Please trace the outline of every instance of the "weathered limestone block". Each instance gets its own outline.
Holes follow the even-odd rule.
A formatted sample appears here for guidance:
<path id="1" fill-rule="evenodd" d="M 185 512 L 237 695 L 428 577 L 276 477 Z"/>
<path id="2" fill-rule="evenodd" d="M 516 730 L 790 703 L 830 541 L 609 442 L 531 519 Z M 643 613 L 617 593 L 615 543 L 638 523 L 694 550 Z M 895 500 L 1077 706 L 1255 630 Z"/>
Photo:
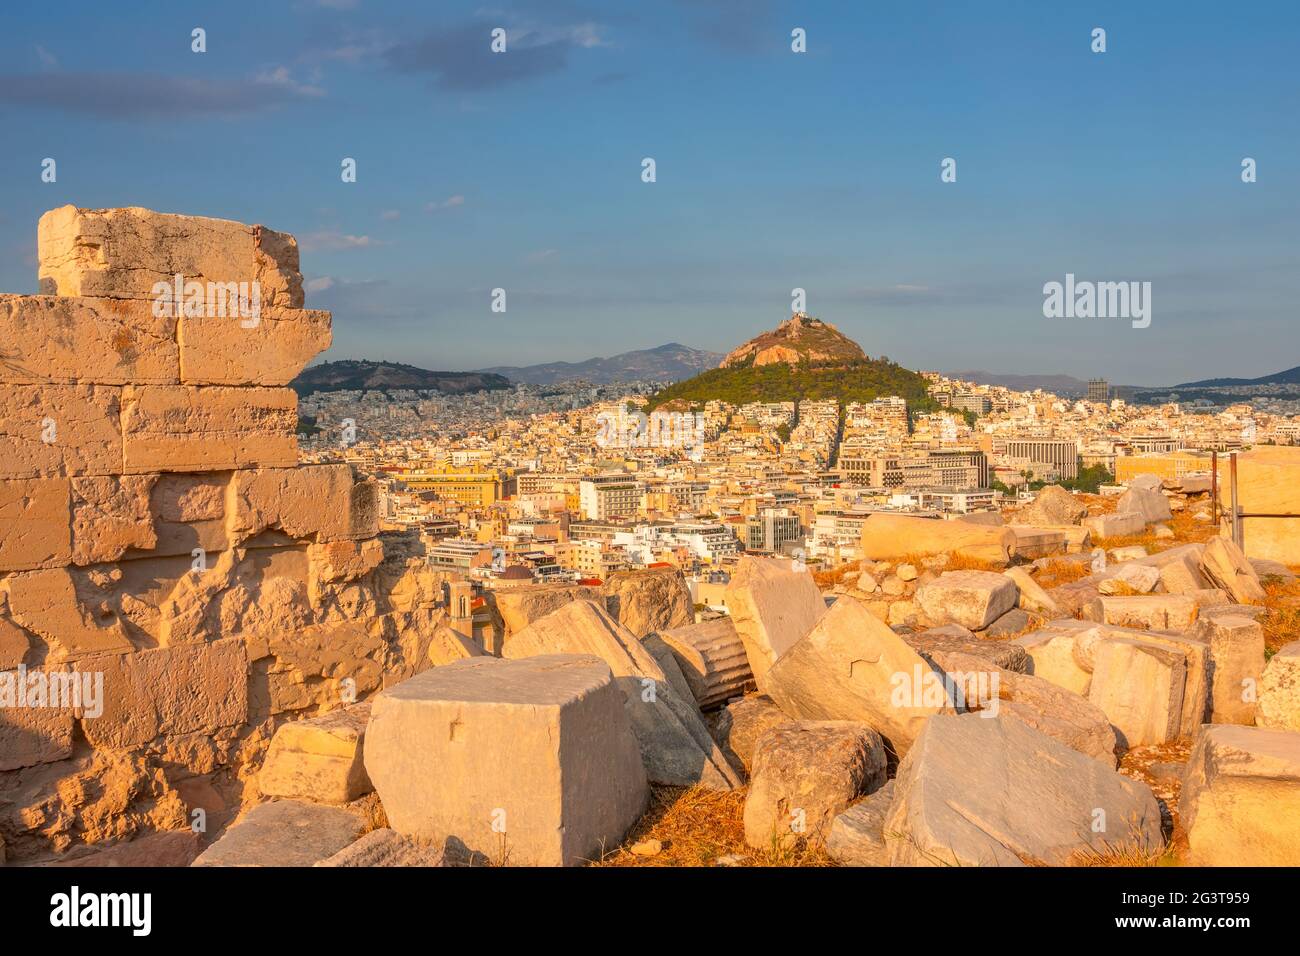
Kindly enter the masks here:
<path id="1" fill-rule="evenodd" d="M 1001 668 L 1022 673 L 1028 672 L 1030 662 L 1025 649 L 1014 641 L 986 640 L 960 625 L 951 624 L 899 636 L 923 658 L 932 662 L 936 652 L 953 652 L 969 654 Z"/>
<path id="2" fill-rule="evenodd" d="M 65 478 L 36 479 L 0 480 L 0 572 L 62 567 L 71 562 L 71 529 L 70 480 Z"/>
<path id="3" fill-rule="evenodd" d="M 74 714 L 72 704 L 70 680 L 82 680 L 80 691 L 87 689 L 83 678 L 72 675 L 60 667 L 44 668 L 33 667 L 22 670 L 0 670 L 0 772 L 55 762 L 70 757 L 73 752 Z M 39 698 L 32 697 L 39 690 Z"/>
<path id="4" fill-rule="evenodd" d="M 1170 561 L 1158 569 L 1160 582 L 1167 593 L 1193 595 L 1209 587 L 1208 583 L 1201 573 L 1198 562 L 1189 555 L 1182 555 L 1176 560 Z"/>
<path id="5" fill-rule="evenodd" d="M 272 631 L 264 638 L 246 638 L 253 677 L 250 686 L 249 713 L 256 718 L 309 708 L 330 707 L 349 702 L 383 686 L 386 660 L 390 650 L 386 636 L 391 625 L 385 618 L 369 620 L 358 619 Z"/>
<path id="6" fill-rule="evenodd" d="M 1055 554 L 1065 553 L 1067 549 L 1067 540 L 1064 532 L 1056 529 L 1017 525 L 1012 525 L 1011 530 L 1014 536 L 1012 547 L 1012 556 L 1019 559 L 1030 560 Z"/>
<path id="7" fill-rule="evenodd" d="M 1151 473 L 1146 473 L 1132 477 L 1126 484 L 1127 489 L 1136 489 L 1148 491 L 1159 492 L 1163 486 L 1164 480 L 1158 475 Z"/>
<path id="8" fill-rule="evenodd" d="M 1098 590 L 1101 595 L 1119 595 L 1150 594 L 1160 581 L 1160 569 L 1147 565 L 1142 565 L 1131 561 L 1120 565 L 1113 575 L 1100 582 Z"/>
<path id="9" fill-rule="evenodd" d="M 1172 513 L 1168 501 L 1159 489 L 1153 490 L 1132 487 L 1120 497 L 1117 503 L 1117 513 L 1135 512 L 1142 515 L 1146 524 L 1172 520 Z"/>
<path id="10" fill-rule="evenodd" d="M 1240 549 L 1229 538 L 1217 537 L 1207 542 L 1201 561 L 1202 570 L 1216 585 L 1229 593 L 1235 602 L 1243 604 L 1260 604 L 1265 600 L 1266 594 L 1256 572 Z"/>
<path id="11" fill-rule="evenodd" d="M 151 550 L 157 543 L 157 535 L 153 525 L 150 501 L 151 491 L 157 477 L 153 475 L 71 478 L 72 564 L 85 565 L 119 560 L 132 549 Z"/>
<path id="12" fill-rule="evenodd" d="M 313 864 L 318 867 L 443 867 L 449 865 L 442 849 L 423 845 L 388 828 L 381 828 L 372 831 L 332 856 Z"/>
<path id="13" fill-rule="evenodd" d="M 1178 653 L 1185 655 L 1185 679 L 1180 724 L 1178 734 L 1180 738 L 1194 739 L 1203 723 L 1209 719 L 1209 704 L 1211 673 L 1211 650 L 1208 640 L 1197 633 L 1171 634 L 1156 632 L 1130 632 L 1124 629 L 1103 629 L 1111 636 L 1125 637 L 1157 645 Z"/>
<path id="14" fill-rule="evenodd" d="M 1145 528 L 1145 518 L 1138 512 L 1118 512 L 1112 514 L 1100 515 L 1084 519 L 1082 523 L 1094 540 L 1140 534 Z"/>
<path id="15" fill-rule="evenodd" d="M 46 663 L 51 664 L 75 661 L 85 657 L 107 653 L 118 654 L 134 650 L 120 622 L 113 617 L 102 622 L 94 618 L 78 598 L 72 577 L 66 569 L 58 568 L 13 574 L 0 580 L 0 592 L 7 595 L 10 619 L 16 624 L 44 641 L 48 647 Z"/>
<path id="16" fill-rule="evenodd" d="M 7 618 L 0 616 L 0 671 L 15 669 L 19 664 L 24 663 L 27 655 L 31 648 L 31 640 L 27 632 Z M 7 595 L 3 601 L 7 611 Z"/>
<path id="17" fill-rule="evenodd" d="M 18 770 L 6 775 L 0 793 L 0 827 L 6 832 L 11 856 L 21 858 L 64 852 L 78 845 L 121 841 L 156 830 L 189 829 L 191 823 L 185 804 L 155 761 L 145 754 L 78 747 L 82 751 L 69 759 Z"/>
<path id="18" fill-rule="evenodd" d="M 743 818 L 747 845 L 757 848 L 791 845 L 801 837 L 814 844 L 824 844 L 835 818 L 858 797 L 883 787 L 886 779 L 886 751 L 880 735 L 865 725 L 848 721 L 798 721 L 767 731 L 757 744 Z"/>
<path id="19" fill-rule="evenodd" d="M 119 420 L 123 388 L 89 385 L 0 385 L 0 479 L 117 474 L 123 472 L 122 433 Z"/>
<path id="20" fill-rule="evenodd" d="M 659 636 L 672 651 L 700 707 L 706 709 L 720 705 L 733 698 L 742 696 L 754 683 L 747 656 L 732 619 L 725 617 L 658 632 Z"/>
<path id="21" fill-rule="evenodd" d="M 748 773 L 752 765 L 754 751 L 760 738 L 769 730 L 790 723 L 792 719 L 788 716 L 767 696 L 752 694 L 730 704 L 720 712 L 712 727 L 714 737 L 731 763 Z"/>
<path id="22" fill-rule="evenodd" d="M 261 387 L 127 386 L 122 393 L 121 432 L 124 466 L 115 470 L 128 474 L 168 471 L 212 471 L 296 465 L 297 398 L 292 389 Z"/>
<path id="23" fill-rule="evenodd" d="M 1120 745 L 1126 749 L 1153 744 L 1161 744 L 1176 739 L 1180 734 L 1187 668 L 1185 654 L 1147 642 L 1125 638 L 1106 638 L 1097 644 L 1094 651 L 1094 668 L 1088 699 L 1104 712 L 1116 730 Z"/>
<path id="24" fill-rule="evenodd" d="M 676 697 L 685 702 L 696 704 L 696 712 L 702 714 L 698 709 L 698 705 L 690 686 L 670 648 L 657 634 L 651 633 L 641 639 L 642 646 L 647 650 L 663 672 Z"/>
<path id="25" fill-rule="evenodd" d="M 880 788 L 835 817 L 826 842 L 826 851 L 835 861 L 843 866 L 874 867 L 888 866 L 889 853 L 884 836 L 884 822 L 895 793 L 895 781 L 889 780 Z"/>
<path id="26" fill-rule="evenodd" d="M 782 654 L 808 633 L 826 611 L 825 603 L 811 574 L 794 568 L 790 563 L 776 559 L 743 556 L 724 593 L 727 608 L 746 650 L 751 670 L 759 689 L 764 691 L 767 672 Z"/>
<path id="27" fill-rule="evenodd" d="M 258 776 L 258 787 L 263 795 L 339 805 L 358 799 L 373 790 L 363 763 L 364 736 L 371 709 L 368 701 L 335 710 L 314 718 L 282 724 L 275 733 Z"/>
<path id="28" fill-rule="evenodd" d="M 1011 579 L 1018 589 L 1018 606 L 1025 610 L 1051 617 L 1058 617 L 1063 613 L 1058 605 L 1023 567 L 1011 567 L 1004 574 Z"/>
<path id="29" fill-rule="evenodd" d="M 307 552 L 310 571 L 309 588 L 313 605 L 318 605 L 326 588 L 332 585 L 354 581 L 375 569 L 384 560 L 384 545 L 377 537 L 360 541 L 354 540 L 329 541 L 308 545 Z"/>
<path id="30" fill-rule="evenodd" d="M 1266 665 L 1260 684 L 1259 700 L 1255 718 L 1257 726 L 1281 730 L 1300 731 L 1300 641 L 1293 641 L 1276 652 Z"/>
<path id="31" fill-rule="evenodd" d="M 1013 580 L 1001 574 L 983 571 L 955 571 L 942 573 L 936 580 L 917 589 L 916 599 L 928 620 L 937 625 L 953 623 L 975 630 L 986 628 L 1002 615 L 1016 606 L 1019 594 L 1017 586 Z"/>
<path id="32" fill-rule="evenodd" d="M 1031 661 L 1026 672 L 1081 696 L 1088 696 L 1092 678 L 1092 670 L 1081 665 L 1074 655 L 1075 642 L 1081 631 L 1092 630 L 1098 637 L 1101 631 L 1097 626 L 1083 622 L 1062 620 L 1010 642 L 1024 647 Z"/>
<path id="33" fill-rule="evenodd" d="M 178 324 L 180 381 L 188 385 L 252 385 L 275 386 L 289 385 L 313 357 L 329 348 L 332 340 L 330 312 L 316 310 L 267 308 L 255 320 L 226 317 L 182 317 Z"/>
<path id="34" fill-rule="evenodd" d="M 1000 616 L 986 628 L 978 632 L 981 638 L 989 640 L 1004 640 L 1028 630 L 1033 622 L 1033 618 L 1026 612 L 1018 608 L 1014 608 Z"/>
<path id="35" fill-rule="evenodd" d="M 355 842 L 362 835 L 364 825 L 358 816 L 344 809 L 291 800 L 259 804 L 247 813 L 201 854 L 192 865 L 198 867 L 307 867 L 331 857 Z"/>
<path id="36" fill-rule="evenodd" d="M 650 633 L 684 626 L 694 622 L 693 605 L 681 571 L 676 568 L 652 568 L 652 569 L 614 572 L 604 581 L 605 604 L 610 614 L 639 639 Z"/>
<path id="37" fill-rule="evenodd" d="M 158 539 L 150 550 L 156 556 L 192 555 L 195 548 L 213 554 L 229 549 L 230 541 L 226 531 L 226 496 L 233 472 L 185 473 L 159 475 L 154 482 L 150 498 L 150 522 Z"/>
<path id="38" fill-rule="evenodd" d="M 155 316 L 149 302 L 110 299 L 0 294 L 0 341 L 5 342 L 5 358 L 0 370 L 0 382 L 11 384 L 174 384 L 178 382 L 179 364 L 175 318 Z"/>
<path id="39" fill-rule="evenodd" d="M 1166 649 L 1183 656 L 1186 661 L 1186 678 L 1183 683 L 1182 717 L 1179 722 L 1178 737 L 1194 737 L 1203 723 L 1209 703 L 1209 642 L 1196 633 L 1170 633 L 1159 631 L 1139 631 L 1134 628 L 1063 620 L 1053 625 L 1053 630 L 1067 635 L 1067 639 L 1060 642 L 1062 648 L 1069 648 L 1074 664 L 1087 679 L 1086 683 L 1091 686 L 1091 675 L 1096 666 L 1096 651 L 1104 641 L 1112 639 L 1132 640 Z"/>
<path id="40" fill-rule="evenodd" d="M 218 283 L 259 283 L 262 305 L 302 308 L 303 294 L 297 243 L 291 235 L 227 220 L 161 213 L 137 207 L 102 209 L 81 209 L 68 205 L 45 212 L 37 225 L 40 292 L 60 296 L 99 296 L 121 299 L 153 299 L 156 282 L 172 283 L 178 273 L 185 282 Z"/>
<path id="41" fill-rule="evenodd" d="M 1198 620 L 1208 616 L 1206 612 L 1211 609 L 1224 607 L 1231 603 L 1231 597 L 1224 591 L 1217 588 L 1207 588 L 1182 592 L 1194 600 L 1198 607 Z"/>
<path id="42" fill-rule="evenodd" d="M 287 468 L 266 468 L 235 472 L 233 479 L 233 509 L 228 518 L 228 532 L 237 540 L 244 541 L 269 528 L 278 529 L 293 539 L 308 539 L 320 542 L 374 538 L 378 532 L 378 507 L 375 487 L 372 482 L 356 482 L 350 464 L 321 464 Z"/>
<path id="43" fill-rule="evenodd" d="M 1196 866 L 1300 866 L 1300 733 L 1226 725 L 1204 726 L 1189 759 L 1179 802 L 1179 818 L 1189 840 L 1188 864 Z"/>
<path id="44" fill-rule="evenodd" d="M 232 586 L 237 567 L 246 554 L 242 549 L 232 548 L 215 555 L 200 556 L 192 570 L 182 576 L 159 604 L 158 613 L 158 640 L 162 646 L 201 643 L 212 637 L 208 620 L 209 607 L 218 596 Z"/>
<path id="45" fill-rule="evenodd" d="M 982 658 L 958 652 L 936 652 L 933 660 L 949 676 L 954 697 L 966 712 L 977 712 L 990 718 L 1003 714 L 1021 721 L 1073 749 L 1115 766 L 1116 736 L 1105 713 L 1085 698 L 1040 678 L 999 668 Z"/>
<path id="46" fill-rule="evenodd" d="M 507 641 L 511 635 L 523 630 L 535 621 L 574 601 L 591 601 L 603 606 L 605 599 L 602 589 L 594 586 L 551 584 L 495 588 L 485 593 L 486 600 Z"/>
<path id="47" fill-rule="evenodd" d="M 969 715 L 935 717 L 897 770 L 895 796 L 883 827 L 892 865 L 1024 866 L 1037 864 L 1064 865 L 1081 855 L 1132 846 L 1151 853 L 1163 847 L 1159 806 L 1148 787 L 1012 718 Z"/>
<path id="48" fill-rule="evenodd" d="M 1035 497 L 1032 503 L 1018 510 L 1012 519 L 1012 525 L 1036 525 L 1040 526 L 1063 525 L 1078 525 L 1087 514 L 1087 505 L 1074 495 L 1058 485 L 1046 485 Z"/>
<path id="49" fill-rule="evenodd" d="M 243 642 L 237 636 L 203 644 L 151 649 L 129 654 L 98 657 L 78 662 L 78 671 L 103 673 L 103 713 L 97 717 L 82 713 L 82 729 L 93 746 L 125 749 L 145 743 L 159 736 L 211 731 L 242 726 L 248 718 L 247 664 Z"/>
<path id="50" fill-rule="evenodd" d="M 517 865 L 573 865 L 596 857 L 605 848 L 616 846 L 645 809 L 649 796 L 644 767 L 625 713 L 625 704 L 607 665 L 591 655 L 546 655 L 523 660 L 477 658 L 434 668 L 376 695 L 365 743 L 365 765 L 395 831 L 424 843 L 457 845 L 486 858 Z"/>
<path id="51" fill-rule="evenodd" d="M 650 782 L 681 786 L 701 785 L 713 789 L 731 789 L 741 781 L 705 728 L 695 702 L 679 695 L 654 657 L 632 634 L 615 622 L 601 606 L 589 601 L 576 601 L 540 619 L 507 640 L 502 654 L 508 660 L 548 654 L 582 654 L 599 656 L 613 671 L 615 683 L 624 693 L 627 714 L 639 744 Z"/>
<path id="52" fill-rule="evenodd" d="M 1209 722 L 1215 724 L 1251 724 L 1255 722 L 1261 680 L 1265 667 L 1265 641 L 1261 625 L 1248 617 L 1236 615 L 1219 615 L 1207 619 L 1204 632 L 1209 644 L 1210 698 Z"/>
<path id="53" fill-rule="evenodd" d="M 863 557 L 870 560 L 898 560 L 913 554 L 951 554 L 1004 566 L 1009 563 L 1015 535 L 1009 527 L 986 526 L 967 521 L 951 521 L 875 512 L 863 522 L 862 541 Z"/>
<path id="54" fill-rule="evenodd" d="M 932 714 L 953 711 L 932 671 L 919 655 L 900 637 L 850 597 L 842 596 L 809 633 L 782 655 L 768 674 L 768 695 L 788 715 L 807 720 L 855 721 L 871 726 L 886 738 L 891 750 L 901 756 L 907 752 Z"/>
<path id="55" fill-rule="evenodd" d="M 1131 596 L 1102 596 L 1083 608 L 1083 618 L 1103 623 L 1143 630 L 1187 631 L 1195 624 L 1198 613 L 1197 603 L 1187 595 L 1152 594 Z"/>

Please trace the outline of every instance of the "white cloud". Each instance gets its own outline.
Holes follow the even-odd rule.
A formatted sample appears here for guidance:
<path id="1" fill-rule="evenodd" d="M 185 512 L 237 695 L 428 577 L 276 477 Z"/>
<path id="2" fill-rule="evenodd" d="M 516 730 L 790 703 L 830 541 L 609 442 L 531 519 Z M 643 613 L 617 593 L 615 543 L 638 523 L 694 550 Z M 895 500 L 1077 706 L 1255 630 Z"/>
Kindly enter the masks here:
<path id="1" fill-rule="evenodd" d="M 465 196 L 457 194 L 449 197 L 445 200 L 441 202 L 432 202 L 426 203 L 424 208 L 426 213 L 433 213 L 462 206 L 465 204 Z"/>

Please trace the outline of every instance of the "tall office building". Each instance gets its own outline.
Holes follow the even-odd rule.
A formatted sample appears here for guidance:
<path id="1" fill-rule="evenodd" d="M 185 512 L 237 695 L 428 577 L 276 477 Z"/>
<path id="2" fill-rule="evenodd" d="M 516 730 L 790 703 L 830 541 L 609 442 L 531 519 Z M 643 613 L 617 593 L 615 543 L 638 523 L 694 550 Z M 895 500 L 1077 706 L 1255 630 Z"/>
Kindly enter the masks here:
<path id="1" fill-rule="evenodd" d="M 1096 378 L 1088 380 L 1088 401 L 1104 403 L 1109 402 L 1110 398 L 1110 389 L 1107 379 Z"/>

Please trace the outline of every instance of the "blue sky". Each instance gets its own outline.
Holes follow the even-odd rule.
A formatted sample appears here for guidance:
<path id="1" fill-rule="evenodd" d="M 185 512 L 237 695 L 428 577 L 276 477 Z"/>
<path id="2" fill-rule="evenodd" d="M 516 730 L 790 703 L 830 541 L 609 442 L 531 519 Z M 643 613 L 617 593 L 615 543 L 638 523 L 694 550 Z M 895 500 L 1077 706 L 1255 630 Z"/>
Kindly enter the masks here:
<path id="1" fill-rule="evenodd" d="M 261 223 L 298 235 L 310 306 L 334 310 L 335 344 L 327 357 L 391 359 L 443 370 L 585 358 L 671 342 L 724 351 L 788 316 L 791 288 L 807 289 L 808 311 L 842 328 L 868 351 L 919 368 L 1104 375 L 1116 382 L 1157 385 L 1216 375 L 1261 375 L 1300 364 L 1300 6 L 1293 3 L 775 2 L 752 0 L 397 4 L 366 0 L 252 3 L 5 4 L 0 20 L 0 291 L 36 292 L 35 223 L 42 211 L 68 202 L 90 207 L 133 205 Z M 1044 319 L 1042 285 L 1069 272 L 1081 279 L 1152 282 L 1153 323 L 1140 330 L 1121 319 Z M 490 53 L 490 30 L 507 29 L 507 53 Z M 790 52 L 792 28 L 807 30 L 808 53 Z M 1242 157 L 1258 161 L 1258 182 L 1241 183 Z M 491 289 L 506 289 L 508 312 L 490 312 Z M 357 183 L 340 181 L 342 158 L 357 159 Z M 1107 52 L 1090 52 L 1092 28 L 1107 29 Z M 58 182 L 41 182 L 42 158 L 57 159 Z M 957 159 L 957 182 L 939 181 L 944 157 Z M 641 182 L 642 158 L 656 159 L 657 183 Z M 207 53 L 191 52 L 193 28 L 206 29 Z"/>

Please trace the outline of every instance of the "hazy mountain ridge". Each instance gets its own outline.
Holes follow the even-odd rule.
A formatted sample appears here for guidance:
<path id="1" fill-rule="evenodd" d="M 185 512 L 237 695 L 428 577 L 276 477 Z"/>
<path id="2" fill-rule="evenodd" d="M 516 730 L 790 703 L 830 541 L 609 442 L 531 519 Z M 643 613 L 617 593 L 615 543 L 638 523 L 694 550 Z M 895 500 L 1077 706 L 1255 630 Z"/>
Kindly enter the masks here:
<path id="1" fill-rule="evenodd" d="M 520 367 L 502 366 L 481 369 L 480 372 L 504 376 L 515 382 L 534 384 L 550 384 L 581 379 L 595 384 L 606 384 L 623 381 L 676 381 L 717 366 L 723 357 L 720 353 L 698 350 L 675 342 L 653 348 L 631 351 L 607 357 L 598 357 L 578 362 L 556 362 Z"/>
<path id="2" fill-rule="evenodd" d="M 1300 384 L 1300 365 L 1274 374 L 1255 378 L 1220 378 L 1184 383 L 1172 387 L 1179 388 L 1202 388 L 1232 386 L 1245 386 L 1279 384 Z"/>
<path id="3" fill-rule="evenodd" d="M 484 372 L 432 371 L 401 363 L 361 360 L 339 360 L 319 364 L 304 370 L 291 384 L 300 397 L 319 391 L 366 390 L 384 391 L 401 389 L 434 390 L 444 394 L 457 394 L 485 390 L 509 389 L 511 382 L 503 376 Z"/>

